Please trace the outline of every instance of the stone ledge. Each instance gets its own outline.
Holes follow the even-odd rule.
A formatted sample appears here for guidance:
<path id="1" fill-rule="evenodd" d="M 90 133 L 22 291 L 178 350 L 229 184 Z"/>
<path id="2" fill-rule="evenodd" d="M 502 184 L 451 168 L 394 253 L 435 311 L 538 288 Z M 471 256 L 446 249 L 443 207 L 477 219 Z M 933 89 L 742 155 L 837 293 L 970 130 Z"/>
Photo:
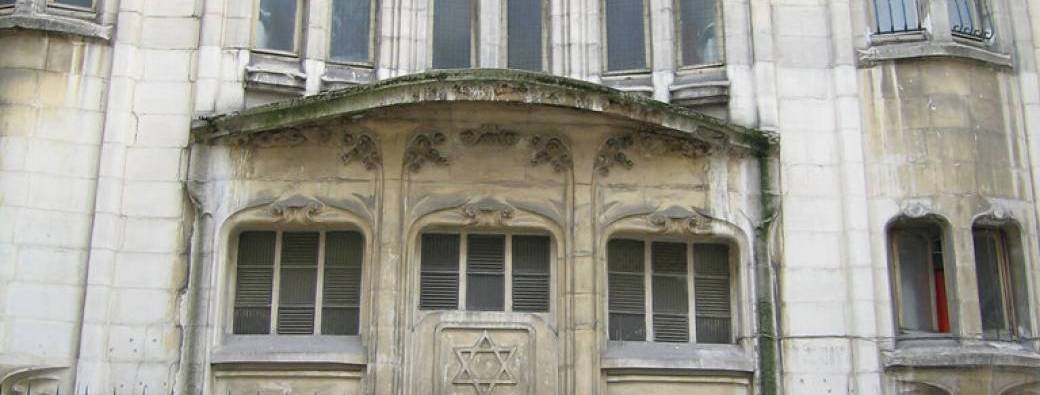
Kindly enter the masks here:
<path id="1" fill-rule="evenodd" d="M 921 341 L 909 346 L 900 345 L 896 350 L 882 353 L 882 360 L 885 368 L 905 367 L 958 368 L 984 366 L 1040 369 L 1040 354 L 1018 343 L 984 342 L 974 345 L 958 345 L 955 340 L 938 339 L 931 341 Z"/>
<path id="2" fill-rule="evenodd" d="M 278 335 L 232 335 L 225 337 L 224 343 L 212 350 L 211 363 L 215 365 L 284 364 L 320 364 L 356 367 L 360 369 L 367 364 L 367 352 L 359 337 L 355 336 L 300 336 Z"/>
<path id="3" fill-rule="evenodd" d="M 1006 68 L 1013 68 L 1013 60 L 1011 55 L 994 51 L 974 45 L 970 45 L 957 42 L 947 42 L 914 41 L 910 42 L 900 42 L 882 45 L 876 45 L 864 50 L 857 50 L 858 67 L 871 67 L 882 61 L 905 59 L 928 58 L 938 57 L 971 59 L 999 67 Z"/>
<path id="4" fill-rule="evenodd" d="M 54 32 L 74 35 L 98 39 L 107 41 L 111 39 L 112 33 L 112 27 L 99 24 L 81 19 L 47 14 L 12 14 L 0 16 L 0 30 L 11 29 L 22 29 Z"/>
<path id="5" fill-rule="evenodd" d="M 719 344 L 669 343 L 611 341 L 601 356 L 601 366 L 603 370 L 614 371 L 649 370 L 674 371 L 678 370 L 744 373 L 753 373 L 755 368 L 753 360 L 740 346 Z"/>

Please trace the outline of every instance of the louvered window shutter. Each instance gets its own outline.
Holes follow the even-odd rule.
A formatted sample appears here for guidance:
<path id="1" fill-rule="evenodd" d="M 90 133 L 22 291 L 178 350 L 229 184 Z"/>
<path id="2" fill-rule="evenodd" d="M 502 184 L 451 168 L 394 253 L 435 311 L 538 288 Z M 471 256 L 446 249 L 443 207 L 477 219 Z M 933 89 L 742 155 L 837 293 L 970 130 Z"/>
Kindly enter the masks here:
<path id="1" fill-rule="evenodd" d="M 358 232 L 348 231 L 326 233 L 321 333 L 331 335 L 357 335 L 359 331 L 360 297 L 361 293 L 362 267 L 364 251 L 364 237 Z"/>
<path id="2" fill-rule="evenodd" d="M 731 307 L 731 266 L 729 256 L 729 246 L 722 244 L 695 244 L 694 251 L 696 331 L 698 343 L 732 343 L 731 324 L 732 320 Z"/>
<path id="3" fill-rule="evenodd" d="M 533 312 L 549 312 L 550 284 L 550 238 L 545 236 L 514 236 L 512 240 L 512 302 L 514 311 Z"/>
<path id="4" fill-rule="evenodd" d="M 460 239 L 458 235 L 450 234 L 423 234 L 421 243 L 420 309 L 447 310 L 453 310 L 458 308 L 459 266 Z"/>
<path id="5" fill-rule="evenodd" d="M 467 310 L 484 311 L 504 311 L 505 242 L 505 235 L 467 235 L 467 285 L 466 306 Z"/>
<path id="6" fill-rule="evenodd" d="M 610 340 L 623 340 L 646 341 L 645 314 L 644 257 L 644 242 L 636 240 L 615 239 L 608 242 L 608 286 L 609 334 Z"/>
<path id="7" fill-rule="evenodd" d="M 233 325 L 233 334 L 269 334 L 270 328 L 273 276 L 276 236 L 275 232 L 265 232 L 251 231 L 240 233 L 238 245 L 236 286 Z"/>
<path id="8" fill-rule="evenodd" d="M 284 232 L 282 238 L 282 249 L 280 270 L 279 301 L 277 329 L 278 334 L 314 334 L 315 298 L 320 234 L 316 232 Z"/>
<path id="9" fill-rule="evenodd" d="M 653 315 L 654 340 L 658 342 L 689 342 L 689 299 L 687 289 L 687 245 L 683 243 L 661 242 L 653 242 L 651 246 Z"/>

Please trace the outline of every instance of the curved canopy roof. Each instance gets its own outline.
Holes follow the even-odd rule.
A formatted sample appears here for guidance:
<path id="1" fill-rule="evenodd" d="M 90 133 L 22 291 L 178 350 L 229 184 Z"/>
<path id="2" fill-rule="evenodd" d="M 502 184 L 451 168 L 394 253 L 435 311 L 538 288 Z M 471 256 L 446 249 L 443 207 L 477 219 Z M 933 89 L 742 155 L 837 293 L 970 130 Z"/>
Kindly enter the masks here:
<path id="1" fill-rule="evenodd" d="M 742 127 L 695 111 L 592 83 L 547 74 L 513 70 L 489 69 L 467 69 L 438 71 L 409 75 L 378 82 L 199 119 L 193 125 L 192 133 L 198 142 L 209 142 L 222 137 L 293 128 L 323 120 L 348 117 L 383 108 L 429 103 L 470 102 L 511 103 L 557 107 L 602 114 L 643 124 L 651 131 L 672 131 L 717 144 L 747 149 L 761 156 L 778 143 L 775 133 Z"/>

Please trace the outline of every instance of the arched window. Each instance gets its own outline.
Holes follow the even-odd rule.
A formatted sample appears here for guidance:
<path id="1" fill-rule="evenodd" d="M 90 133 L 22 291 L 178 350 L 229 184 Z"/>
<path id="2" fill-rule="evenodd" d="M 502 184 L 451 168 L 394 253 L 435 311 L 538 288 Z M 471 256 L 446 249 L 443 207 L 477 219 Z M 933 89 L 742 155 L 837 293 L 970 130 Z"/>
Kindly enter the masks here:
<path id="1" fill-rule="evenodd" d="M 733 343 L 732 312 L 734 266 L 731 262 L 730 248 L 727 244 L 627 238 L 614 238 L 609 241 L 607 247 L 608 275 L 608 339 L 622 341 L 689 342 L 693 339 L 698 343 Z"/>
<path id="2" fill-rule="evenodd" d="M 511 311 L 518 312 L 548 312 L 550 308 L 551 282 L 551 238 L 545 235 L 535 234 L 471 232 L 447 233 L 431 232 L 420 235 L 420 309 L 427 310 Z"/>
<path id="3" fill-rule="evenodd" d="M 362 269 L 364 253 L 364 236 L 359 232 L 350 230 L 310 231 L 248 230 L 238 234 L 234 297 L 233 333 L 242 335 L 265 334 L 294 335 L 355 335 L 359 333 Z"/>
<path id="4" fill-rule="evenodd" d="M 972 230 L 975 259 L 975 268 L 982 327 L 984 336 L 991 339 L 1010 340 L 1024 332 L 1028 316 L 1025 280 L 1027 276 L 1022 263 L 1022 255 L 1012 235 L 1018 232 L 1011 226 L 995 226 L 976 224 Z"/>
<path id="5" fill-rule="evenodd" d="M 948 288 L 946 277 L 944 245 L 942 229 L 936 222 L 926 220 L 899 221 L 888 228 L 889 237 L 891 270 L 899 333 L 903 335 L 922 333 L 949 333 L 951 329 Z"/>

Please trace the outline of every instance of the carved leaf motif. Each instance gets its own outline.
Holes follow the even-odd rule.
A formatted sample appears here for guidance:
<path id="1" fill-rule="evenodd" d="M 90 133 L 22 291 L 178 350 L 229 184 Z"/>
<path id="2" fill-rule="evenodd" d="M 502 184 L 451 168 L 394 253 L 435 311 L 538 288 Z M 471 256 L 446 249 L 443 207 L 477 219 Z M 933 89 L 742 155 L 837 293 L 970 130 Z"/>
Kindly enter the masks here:
<path id="1" fill-rule="evenodd" d="M 444 144 L 447 140 L 446 136 L 440 132 L 435 131 L 416 134 L 411 141 L 408 146 L 405 153 L 405 167 L 412 172 L 416 172 L 422 168 L 427 161 L 442 166 L 448 164 L 448 158 L 440 152 L 436 147 Z"/>
<path id="2" fill-rule="evenodd" d="M 531 164 L 536 166 L 545 163 L 549 163 L 556 172 L 562 172 L 572 167 L 573 162 L 570 150 L 566 144 L 560 139 L 556 137 L 542 136 L 532 136 L 530 143 L 534 151 L 531 157 Z"/>
<path id="3" fill-rule="evenodd" d="M 630 170 L 634 164 L 627 156 L 624 151 L 632 145 L 634 140 L 632 134 L 626 134 L 609 138 L 601 148 L 598 154 L 594 165 L 596 170 L 600 175 L 604 176 L 608 175 L 611 167 L 618 165 Z"/>
<path id="4" fill-rule="evenodd" d="M 342 147 L 340 157 L 344 164 L 348 164 L 354 161 L 359 161 L 369 170 L 373 170 L 377 168 L 381 165 L 381 157 L 374 139 L 367 134 L 354 134 L 348 133 L 343 136 L 341 143 Z"/>

